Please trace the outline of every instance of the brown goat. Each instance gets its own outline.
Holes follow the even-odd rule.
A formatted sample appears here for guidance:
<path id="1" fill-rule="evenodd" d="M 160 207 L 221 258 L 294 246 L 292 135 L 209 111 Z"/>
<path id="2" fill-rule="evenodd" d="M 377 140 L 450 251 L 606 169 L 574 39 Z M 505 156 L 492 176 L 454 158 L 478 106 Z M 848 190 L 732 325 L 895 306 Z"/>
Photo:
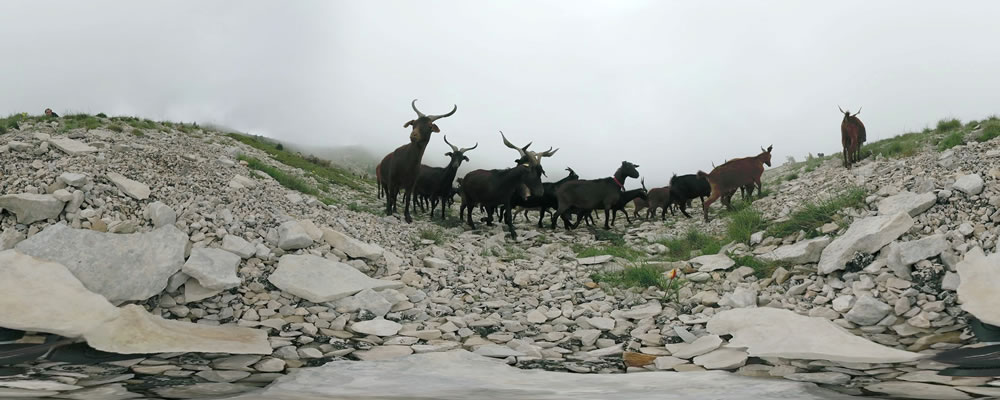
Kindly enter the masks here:
<path id="1" fill-rule="evenodd" d="M 704 221 L 709 222 L 708 210 L 711 203 L 722 197 L 724 206 L 730 207 L 729 198 L 723 196 L 750 184 L 754 184 L 760 191 L 761 185 L 760 178 L 764 169 L 763 165 L 771 166 L 771 151 L 774 146 L 769 146 L 765 151 L 762 147 L 762 152 L 758 156 L 733 159 L 715 168 L 707 174 L 700 170 L 697 175 L 704 178 L 709 182 L 711 189 L 710 197 L 704 202 L 703 207 Z"/>
<path id="2" fill-rule="evenodd" d="M 633 215 L 637 220 L 640 219 L 639 211 L 648 208 L 648 199 L 643 199 L 640 197 L 636 197 L 638 198 L 633 199 L 632 203 L 634 208 Z"/>
<path id="3" fill-rule="evenodd" d="M 425 115 L 416 108 L 414 99 L 411 103 L 411 107 L 418 117 L 405 123 L 404 128 L 411 127 L 410 142 L 398 148 L 384 159 L 390 161 L 382 168 L 383 180 L 387 184 L 386 195 L 386 214 L 391 215 L 396 209 L 396 198 L 400 190 L 405 190 L 404 197 L 404 214 L 407 224 L 412 222 L 410 211 L 411 198 L 413 197 L 423 155 L 432 133 L 441 131 L 433 122 L 439 119 L 451 116 L 457 111 L 457 104 L 449 113 L 441 115 Z"/>
<path id="4" fill-rule="evenodd" d="M 845 111 L 838 106 L 838 108 L 844 115 L 841 126 L 844 166 L 849 169 L 852 163 L 860 161 L 860 151 L 861 147 L 866 141 L 866 131 L 864 125 L 857 116 L 860 112 L 860 110 L 852 115 L 849 110 Z"/>
<path id="5" fill-rule="evenodd" d="M 648 204 L 647 219 L 655 216 L 658 209 L 661 209 L 661 220 L 665 220 L 665 212 L 671 207 L 670 196 L 670 189 L 669 185 L 664 187 L 655 188 L 648 191 Z M 672 216 L 674 212 L 671 210 Z"/>

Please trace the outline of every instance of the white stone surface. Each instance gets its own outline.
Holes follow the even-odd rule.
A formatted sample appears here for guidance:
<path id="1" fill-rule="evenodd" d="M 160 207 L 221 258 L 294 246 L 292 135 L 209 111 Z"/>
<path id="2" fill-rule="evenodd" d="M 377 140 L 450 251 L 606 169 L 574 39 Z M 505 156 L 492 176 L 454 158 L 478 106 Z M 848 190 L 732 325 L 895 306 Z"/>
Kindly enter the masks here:
<path id="1" fill-rule="evenodd" d="M 691 343 L 685 343 L 667 344 L 666 347 L 674 357 L 689 359 L 709 352 L 718 348 L 722 345 L 723 341 L 718 335 L 706 335 L 700 337 Z"/>
<path id="2" fill-rule="evenodd" d="M 67 138 L 52 138 L 48 139 L 48 143 L 60 150 L 70 155 L 78 155 L 96 152 L 97 148 L 93 147 L 81 142 Z"/>
<path id="3" fill-rule="evenodd" d="M 376 290 L 403 287 L 402 282 L 373 279 L 349 265 L 312 255 L 284 255 L 279 260 L 277 268 L 268 278 L 270 282 L 282 290 L 316 303 L 326 302 L 354 295 L 364 289 L 369 288 Z"/>
<path id="4" fill-rule="evenodd" d="M 240 262 L 240 256 L 221 249 L 211 248 L 192 248 L 190 256 L 182 268 L 183 272 L 193 278 L 197 279 L 200 285 L 206 289 L 223 290 L 238 287 L 242 282 L 235 272 Z"/>
<path id="5" fill-rule="evenodd" d="M 873 253 L 880 249 L 900 236 L 912 227 L 913 219 L 904 211 L 891 216 L 880 216 L 870 217 L 855 221 L 842 236 L 838 237 L 823 250 L 818 266 L 819 274 L 826 274 L 845 268 L 847 262 L 853 257 L 856 252 Z"/>
<path id="6" fill-rule="evenodd" d="M 58 218 L 64 207 L 65 203 L 52 195 L 44 194 L 20 193 L 22 194 L 11 194 L 0 196 L 0 209 L 6 209 L 7 211 L 16 215 L 18 224 L 30 224 L 39 221 Z"/>
<path id="7" fill-rule="evenodd" d="M 774 261 L 783 262 L 791 264 L 797 264 L 814 263 L 818 261 L 822 252 L 832 241 L 831 237 L 825 236 L 801 241 L 791 245 L 781 246 L 770 252 L 761 255 L 757 258 L 767 261 Z"/>
<path id="8" fill-rule="evenodd" d="M 107 175 L 108 179 L 118 187 L 125 194 L 138 200 L 144 200 L 148 198 L 151 193 L 150 188 L 145 184 L 128 178 L 120 174 L 113 172 L 109 172 Z"/>
<path id="9" fill-rule="evenodd" d="M 900 212 L 907 212 L 911 217 L 915 217 L 932 207 L 937 202 L 937 196 L 932 192 L 920 193 L 920 194 L 904 191 L 881 200 L 878 205 L 878 211 L 880 215 L 894 215 Z"/>
<path id="10" fill-rule="evenodd" d="M 689 263 L 700 272 L 709 272 L 719 270 L 725 270 L 730 268 L 735 265 L 735 262 L 727 256 L 723 254 L 716 254 L 712 255 L 705 255 L 693 258 L 689 260 Z"/>
<path id="11" fill-rule="evenodd" d="M 362 258 L 375 260 L 382 256 L 384 251 L 381 247 L 360 241 L 349 236 L 341 232 L 331 229 L 322 229 L 322 239 L 335 248 L 343 252 L 352 258 Z"/>
<path id="12" fill-rule="evenodd" d="M 997 289 L 1000 284 L 1000 253 L 996 253 L 986 256 L 982 249 L 977 247 L 969 251 L 961 262 L 956 266 L 960 279 L 957 292 L 963 309 L 986 323 L 1000 326 L 1000 293 Z"/>

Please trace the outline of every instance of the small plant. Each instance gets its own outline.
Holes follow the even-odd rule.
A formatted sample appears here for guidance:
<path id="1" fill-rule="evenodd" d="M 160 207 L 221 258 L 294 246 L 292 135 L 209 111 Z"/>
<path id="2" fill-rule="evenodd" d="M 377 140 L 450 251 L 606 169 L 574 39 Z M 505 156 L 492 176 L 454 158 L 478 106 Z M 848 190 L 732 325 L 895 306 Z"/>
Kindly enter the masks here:
<path id="1" fill-rule="evenodd" d="M 0 134 L 4 134 L 11 130 L 18 129 L 21 121 L 27 118 L 26 112 L 19 114 L 14 114 L 4 118 L 0 119 Z"/>
<path id="2" fill-rule="evenodd" d="M 730 213 L 731 218 L 727 228 L 727 240 L 750 244 L 750 237 L 753 233 L 766 229 L 766 223 L 761 213 L 748 206 L 745 206 L 741 209 Z"/>
<path id="3" fill-rule="evenodd" d="M 1000 136 L 1000 122 L 991 119 L 990 121 L 983 126 L 982 131 L 975 139 L 979 142 L 985 142 L 993 139 Z"/>
<path id="4" fill-rule="evenodd" d="M 679 299 L 679 290 L 686 282 L 686 280 L 677 278 L 679 271 L 675 268 L 664 274 L 666 278 L 667 282 L 666 286 L 662 289 L 665 291 L 664 300 L 670 302 L 677 302 Z"/>
<path id="5" fill-rule="evenodd" d="M 421 229 L 418 233 L 419 238 L 423 240 L 428 240 L 432 241 L 436 244 L 441 245 L 444 241 L 444 235 L 442 231 L 438 229 Z"/>
<path id="6" fill-rule="evenodd" d="M 96 114 L 96 117 L 103 118 L 107 118 L 107 115 L 105 113 L 101 112 L 101 113 Z"/>
<path id="7" fill-rule="evenodd" d="M 791 181 L 799 178 L 799 174 L 797 172 L 793 172 L 793 173 L 786 175 L 785 178 L 786 181 Z"/>
<path id="8" fill-rule="evenodd" d="M 627 288 L 639 288 L 644 289 L 650 287 L 655 287 L 665 291 L 668 287 L 668 281 L 664 276 L 664 272 L 663 268 L 655 264 L 641 263 L 625 266 L 622 270 L 616 271 L 602 271 L 591 274 L 590 279 L 597 283 L 604 283 L 612 287 Z"/>
<path id="9" fill-rule="evenodd" d="M 135 136 L 141 137 L 145 136 L 144 132 L 141 129 L 135 128 L 133 129 L 132 129 L 130 133 Z"/>
<path id="10" fill-rule="evenodd" d="M 957 131 L 952 132 L 938 143 L 938 150 L 943 151 L 965 143 L 964 136 L 963 132 Z"/>
<path id="11" fill-rule="evenodd" d="M 645 256 L 645 253 L 639 250 L 627 246 L 623 244 L 621 245 L 613 244 L 590 247 L 574 244 L 573 249 L 577 254 L 577 258 L 583 258 L 604 255 L 609 255 L 632 261 L 636 261 Z"/>
<path id="12" fill-rule="evenodd" d="M 850 207 L 862 207 L 867 193 L 863 188 L 855 187 L 846 190 L 840 194 L 828 200 L 815 203 L 807 203 L 800 209 L 792 213 L 788 220 L 771 226 L 767 231 L 769 236 L 778 237 L 784 237 L 803 230 L 810 236 L 817 236 L 816 228 L 834 220 L 833 216 L 843 209 Z"/>
<path id="13" fill-rule="evenodd" d="M 284 149 L 284 148 L 283 144 L 279 143 L 275 146 L 276 150 L 283 151 Z"/>
<path id="14" fill-rule="evenodd" d="M 960 128 L 962 124 L 960 120 L 952 118 L 953 119 L 943 119 L 938 121 L 936 130 L 940 132 L 945 132 Z"/>
<path id="15" fill-rule="evenodd" d="M 765 261 L 751 255 L 735 256 L 730 255 L 733 261 L 735 261 L 737 266 L 746 266 L 751 268 L 754 270 L 754 274 L 757 278 L 762 279 L 769 277 L 773 274 L 774 270 L 780 266 L 779 263 Z"/>
<path id="16" fill-rule="evenodd" d="M 108 129 L 115 132 L 124 132 L 124 129 L 122 125 L 115 123 L 108 126 Z"/>
<path id="17" fill-rule="evenodd" d="M 505 252 L 504 256 L 501 259 L 505 261 L 510 261 L 520 259 L 526 259 L 527 257 L 525 251 L 519 247 L 511 244 L 506 244 L 504 248 Z"/>
<path id="18" fill-rule="evenodd" d="M 283 186 L 290 189 L 296 190 L 303 193 L 313 195 L 319 195 L 319 191 L 315 188 L 311 186 L 304 180 L 298 177 L 285 172 L 279 169 L 266 164 L 255 158 L 239 155 L 237 158 L 248 163 L 249 168 L 261 171 L 267 174 L 276 180 Z"/>
<path id="19" fill-rule="evenodd" d="M 722 244 L 720 240 L 692 229 L 687 232 L 683 237 L 661 241 L 660 243 L 668 247 L 669 251 L 668 257 L 672 260 L 688 260 L 691 256 L 691 252 L 695 250 L 700 250 L 702 254 L 716 254 L 721 250 Z"/>

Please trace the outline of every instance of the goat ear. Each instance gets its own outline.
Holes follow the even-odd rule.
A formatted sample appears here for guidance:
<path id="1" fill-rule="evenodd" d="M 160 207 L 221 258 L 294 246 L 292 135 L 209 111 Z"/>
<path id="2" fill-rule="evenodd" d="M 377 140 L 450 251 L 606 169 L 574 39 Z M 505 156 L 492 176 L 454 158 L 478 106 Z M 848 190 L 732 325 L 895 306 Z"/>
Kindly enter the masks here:
<path id="1" fill-rule="evenodd" d="M 409 120 L 411 121 L 406 122 L 403 127 L 405 128 L 410 126 L 414 124 L 416 122 L 413 120 Z"/>
<path id="2" fill-rule="evenodd" d="M 447 156 L 450 157 L 452 156 L 452 152 L 448 152 L 444 154 Z"/>
<path id="3" fill-rule="evenodd" d="M 469 161 L 469 158 L 467 156 L 463 156 L 463 158 L 465 161 Z"/>
<path id="4" fill-rule="evenodd" d="M 432 123 L 431 126 L 431 131 L 434 132 L 440 132 L 439 127 L 438 129 L 437 125 Z"/>

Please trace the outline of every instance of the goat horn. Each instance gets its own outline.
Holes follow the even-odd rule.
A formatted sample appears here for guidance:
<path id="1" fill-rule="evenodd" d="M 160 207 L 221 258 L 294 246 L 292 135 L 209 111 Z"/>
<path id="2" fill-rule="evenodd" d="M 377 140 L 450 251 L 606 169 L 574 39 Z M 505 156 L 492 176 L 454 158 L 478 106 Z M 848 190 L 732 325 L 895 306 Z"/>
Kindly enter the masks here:
<path id="1" fill-rule="evenodd" d="M 861 108 L 860 106 L 858 112 L 854 113 L 853 116 L 855 116 L 859 114 L 860 114 L 861 110 Z"/>
<path id="2" fill-rule="evenodd" d="M 550 149 L 538 154 L 539 157 L 550 157 L 554 155 L 559 149 L 557 149 L 553 150 L 551 146 Z"/>
<path id="3" fill-rule="evenodd" d="M 470 151 L 478 147 L 478 142 L 472 147 L 468 148 L 464 148 L 459 151 L 462 153 L 466 153 L 464 152 Z"/>
<path id="4" fill-rule="evenodd" d="M 459 152 L 459 148 L 447 141 L 447 138 L 445 134 L 444 139 L 445 143 L 449 145 L 452 149 L 453 152 Z"/>
<path id="5" fill-rule="evenodd" d="M 445 114 L 439 115 L 433 115 L 427 117 L 432 121 L 432 122 L 438 119 L 448 117 L 454 114 L 457 110 L 457 105 L 453 105 L 453 110 Z"/>
<path id="6" fill-rule="evenodd" d="M 838 104 L 838 109 L 839 109 L 841 113 L 845 113 L 845 112 Z"/>
<path id="7" fill-rule="evenodd" d="M 504 144 L 508 147 L 514 149 L 518 152 L 521 157 L 523 157 L 527 155 L 525 150 L 516 146 L 514 145 L 509 141 L 508 141 L 502 131 L 500 131 Z M 525 145 L 525 149 L 529 146 L 530 146 L 530 142 L 527 147 Z"/>
<path id="8" fill-rule="evenodd" d="M 415 103 L 417 100 L 418 99 L 414 99 L 413 101 L 412 99 L 411 106 L 414 111 L 415 111 L 419 118 L 420 117 L 425 117 L 426 115 L 421 112 L 416 108 Z"/>

